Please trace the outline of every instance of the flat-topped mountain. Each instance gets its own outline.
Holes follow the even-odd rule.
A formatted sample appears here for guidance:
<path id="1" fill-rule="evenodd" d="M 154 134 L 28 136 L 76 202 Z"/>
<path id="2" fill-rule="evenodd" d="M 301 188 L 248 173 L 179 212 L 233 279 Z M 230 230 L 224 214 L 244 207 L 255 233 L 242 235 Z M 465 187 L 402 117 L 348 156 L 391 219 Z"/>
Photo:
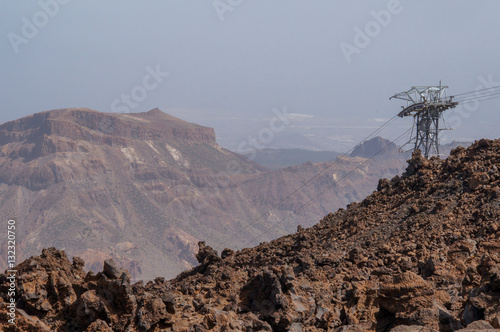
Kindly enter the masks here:
<path id="1" fill-rule="evenodd" d="M 219 146 L 216 142 L 213 129 L 186 122 L 155 109 L 145 113 L 113 114 L 80 108 L 42 112 L 3 124 L 0 128 L 0 214 L 18 220 L 18 259 L 26 258 L 49 246 L 65 249 L 68 254 L 81 256 L 93 270 L 101 270 L 103 259 L 113 258 L 131 272 L 132 277 L 148 279 L 158 275 L 172 276 L 196 263 L 195 254 L 197 242 L 202 238 L 215 247 L 240 248 L 292 232 L 299 224 L 310 226 L 323 214 L 363 197 L 375 189 L 378 178 L 399 173 L 403 162 L 394 157 L 375 163 L 362 157 L 347 157 L 332 163 L 307 164 L 271 171 Z M 300 191 L 293 191 L 307 183 Z M 322 190 L 324 195 L 314 198 Z"/>
<path id="2" fill-rule="evenodd" d="M 182 139 L 199 140 L 215 142 L 214 129 L 187 122 L 156 109 L 143 113 L 130 113 L 126 114 L 112 113 L 107 114 L 84 108 L 73 108 L 41 112 L 13 121 L 0 125 L 0 139 L 2 144 L 33 138 L 44 135 L 50 135 L 95 142 L 102 142 L 102 136 L 107 134 L 111 138 L 138 138 L 155 140 L 160 139 Z M 104 141 L 109 143 L 109 139 Z"/>

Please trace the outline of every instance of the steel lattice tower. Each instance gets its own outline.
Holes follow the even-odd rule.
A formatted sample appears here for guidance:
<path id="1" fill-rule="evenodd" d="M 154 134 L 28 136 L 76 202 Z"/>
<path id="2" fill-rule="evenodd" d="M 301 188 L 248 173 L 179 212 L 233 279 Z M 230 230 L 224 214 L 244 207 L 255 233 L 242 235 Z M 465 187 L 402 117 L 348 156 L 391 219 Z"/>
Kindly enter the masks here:
<path id="1" fill-rule="evenodd" d="M 423 153 L 426 159 L 431 155 L 439 155 L 439 142 L 438 135 L 440 130 L 439 125 L 439 121 L 444 111 L 450 108 L 454 108 L 459 103 L 451 101 L 453 97 L 447 98 L 445 90 L 448 86 L 442 86 L 440 82 L 440 86 L 413 86 L 410 90 L 399 93 L 389 99 L 399 99 L 407 101 L 407 107 L 402 106 L 403 110 L 398 115 L 399 117 L 414 116 L 414 129 L 412 132 L 410 140 L 407 144 L 414 142 L 414 146 L 413 150 L 420 149 Z"/>

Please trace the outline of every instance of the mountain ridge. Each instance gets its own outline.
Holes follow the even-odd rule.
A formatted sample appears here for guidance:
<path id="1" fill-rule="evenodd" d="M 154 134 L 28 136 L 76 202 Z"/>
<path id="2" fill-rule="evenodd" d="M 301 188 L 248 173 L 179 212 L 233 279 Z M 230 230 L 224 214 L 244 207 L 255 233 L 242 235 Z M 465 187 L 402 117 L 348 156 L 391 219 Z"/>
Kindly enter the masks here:
<path id="1" fill-rule="evenodd" d="M 139 138 L 152 140 L 168 138 L 177 139 L 196 139 L 205 140 L 215 143 L 215 133 L 213 129 L 184 121 L 156 109 L 143 113 L 128 113 L 124 114 L 112 113 L 101 113 L 94 110 L 83 108 L 73 108 L 69 109 L 61 109 L 37 113 L 0 125 L 0 144 L 4 144 L 27 139 L 31 139 L 44 135 L 52 135 L 74 139 L 81 139 L 99 143 L 122 143 L 118 138 L 126 138 L 135 139 Z"/>

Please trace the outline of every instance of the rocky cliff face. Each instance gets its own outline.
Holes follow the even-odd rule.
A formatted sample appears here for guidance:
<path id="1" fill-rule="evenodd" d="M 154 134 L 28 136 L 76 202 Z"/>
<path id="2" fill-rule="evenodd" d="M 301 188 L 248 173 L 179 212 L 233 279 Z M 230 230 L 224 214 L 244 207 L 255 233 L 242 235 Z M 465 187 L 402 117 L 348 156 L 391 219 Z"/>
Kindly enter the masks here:
<path id="1" fill-rule="evenodd" d="M 37 141 L 42 136 L 53 136 L 93 142 L 102 144 L 123 143 L 128 139 L 161 140 L 175 140 L 180 139 L 184 140 L 203 141 L 209 143 L 215 143 L 215 134 L 213 129 L 186 122 L 164 113 L 157 108 L 145 113 L 137 113 L 121 114 L 117 113 L 107 114 L 83 108 L 64 109 L 42 112 L 14 121 L 9 122 L 0 126 L 0 144 L 28 141 Z M 65 150 L 53 150 L 62 153 Z"/>
<path id="2" fill-rule="evenodd" d="M 467 149 L 456 148 L 447 160 L 425 159 L 418 153 L 414 154 L 404 175 L 379 181 L 378 190 L 361 202 L 330 214 L 313 227 L 306 229 L 299 227 L 296 233 L 236 252 L 227 248 L 219 254 L 201 241 L 196 257 L 200 265 L 168 281 L 160 277 L 145 284 L 141 282 L 130 285 L 129 276 L 109 260 L 101 273 L 84 273 L 82 260 L 75 257 L 71 263 L 62 251 L 52 248 L 18 265 L 19 318 L 18 329 L 4 325 L 7 331 L 31 330 L 134 331 L 444 331 L 469 331 L 500 329 L 500 141 L 480 140 Z M 6 301 L 7 278 L 4 274 L 0 277 L 2 298 Z M 0 319 L 5 324 L 7 317 L 3 310 Z"/>
<path id="3" fill-rule="evenodd" d="M 64 109 L 35 114 L 0 126 L 0 213 L 18 221 L 18 259 L 24 259 L 49 246 L 63 248 L 70 256 L 81 256 L 92 270 L 100 271 L 104 259 L 112 258 L 128 269 L 134 279 L 150 279 L 158 275 L 173 276 L 197 263 L 194 254 L 199 240 L 205 239 L 210 245 L 237 248 L 252 245 L 292 232 L 299 223 L 309 227 L 330 210 L 360 199 L 375 189 L 378 178 L 399 173 L 401 163 L 394 157 L 382 162 L 366 164 L 343 181 L 334 183 L 366 160 L 360 157 L 343 159 L 331 167 L 332 163 L 308 164 L 271 172 L 217 145 L 213 129 L 186 122 L 155 109 L 146 113 L 108 114 L 86 109 Z M 321 175 L 291 197 L 286 197 L 321 171 Z M 326 190 L 325 194 L 313 202 L 308 202 L 317 192 Z M 6 258 L 6 247 L 0 247 L 0 263 Z M 270 213 L 264 214 L 272 207 L 276 207 Z"/>
<path id="4" fill-rule="evenodd" d="M 359 157 L 370 158 L 371 156 L 375 156 L 378 158 L 385 158 L 389 155 L 393 155 L 398 153 L 399 148 L 396 144 L 382 138 L 378 136 L 359 145 L 355 147 L 350 155 L 353 157 Z"/>

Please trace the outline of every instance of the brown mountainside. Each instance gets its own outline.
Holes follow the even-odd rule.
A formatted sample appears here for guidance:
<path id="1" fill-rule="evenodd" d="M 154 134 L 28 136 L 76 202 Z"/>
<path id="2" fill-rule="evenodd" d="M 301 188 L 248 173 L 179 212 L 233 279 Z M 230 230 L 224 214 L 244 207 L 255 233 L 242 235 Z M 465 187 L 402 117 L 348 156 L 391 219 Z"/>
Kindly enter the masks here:
<path id="1" fill-rule="evenodd" d="M 382 161 L 364 163 L 368 160 L 362 157 L 346 157 L 334 163 L 306 164 L 279 170 L 270 171 L 218 146 L 213 129 L 186 122 L 155 109 L 146 113 L 108 114 L 86 109 L 63 109 L 36 114 L 0 125 L 0 213 L 16 220 L 18 225 L 18 259 L 24 259 L 49 246 L 65 249 L 68 254 L 82 257 L 95 272 L 101 270 L 103 259 L 112 258 L 128 269 L 134 279 L 150 279 L 158 275 L 173 276 L 197 263 L 194 255 L 198 241 L 203 238 L 212 246 L 238 248 L 259 243 L 294 231 L 298 224 L 309 226 L 327 212 L 362 198 L 373 191 L 379 178 L 399 173 L 402 163 L 394 154 Z M 263 213 L 279 203 L 291 193 L 323 170 L 323 173 L 298 192 L 261 218 Z M 6 248 L 1 247 L 0 262 L 5 263 Z M 322 191 L 326 193 L 312 202 L 308 201 Z M 278 222 L 290 215 L 284 222 Z M 351 172 L 347 179 L 342 178 Z"/>
<path id="2" fill-rule="evenodd" d="M 84 273 L 82 259 L 74 258 L 71 264 L 64 252 L 51 248 L 19 265 L 19 328 L 62 331 L 69 328 L 78 331 L 388 331 L 471 331 L 500 329 L 500 141 L 480 140 L 467 149 L 456 148 L 447 160 L 425 159 L 415 152 L 403 176 L 380 180 L 378 190 L 364 200 L 329 215 L 309 229 L 299 228 L 296 233 L 237 252 L 228 249 L 219 254 L 201 241 L 197 258 L 201 264 L 169 281 L 159 277 L 145 284 L 141 282 L 131 285 L 127 273 L 122 271 L 111 261 L 106 262 L 102 273 Z M 2 274 L 0 290 L 5 302 L 8 279 Z M 4 312 L 0 317 L 5 322 L 8 317 Z"/>

